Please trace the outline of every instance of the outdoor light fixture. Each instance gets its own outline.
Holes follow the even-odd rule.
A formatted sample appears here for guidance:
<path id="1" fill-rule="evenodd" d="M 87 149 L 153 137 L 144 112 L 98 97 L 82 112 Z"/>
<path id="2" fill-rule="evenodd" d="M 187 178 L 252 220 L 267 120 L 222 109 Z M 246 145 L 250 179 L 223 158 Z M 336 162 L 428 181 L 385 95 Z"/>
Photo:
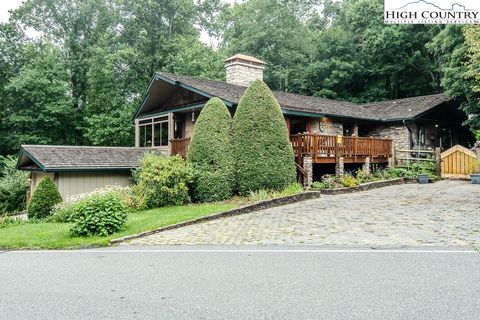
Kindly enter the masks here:
<path id="1" fill-rule="evenodd" d="M 195 123 L 195 109 L 192 109 L 192 123 Z"/>
<path id="2" fill-rule="evenodd" d="M 438 128 L 439 126 L 440 125 L 436 124 L 435 127 Z"/>

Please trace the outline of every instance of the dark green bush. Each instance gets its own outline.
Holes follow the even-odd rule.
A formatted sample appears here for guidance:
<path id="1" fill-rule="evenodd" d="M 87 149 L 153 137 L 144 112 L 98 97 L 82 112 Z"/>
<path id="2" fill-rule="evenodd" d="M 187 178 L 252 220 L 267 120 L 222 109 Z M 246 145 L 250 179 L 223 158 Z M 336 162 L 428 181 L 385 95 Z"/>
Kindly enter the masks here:
<path id="1" fill-rule="evenodd" d="M 29 188 L 28 172 L 20 171 L 15 169 L 16 161 L 15 157 L 0 157 L 0 214 L 17 212 L 25 209 L 26 199 L 26 194 Z"/>
<path id="2" fill-rule="evenodd" d="M 188 160 L 192 165 L 195 170 L 195 181 L 193 185 L 192 195 L 195 201 L 217 201 L 226 199 L 232 197 L 234 178 L 234 168 L 231 141 L 231 116 L 227 108 L 219 98 L 212 98 L 207 103 L 201 112 L 195 125 L 189 149 Z"/>
<path id="3" fill-rule="evenodd" d="M 193 171 L 190 165 L 184 161 L 181 157 L 177 156 L 172 157 L 160 156 L 153 154 L 146 154 L 142 160 L 140 167 L 134 171 L 133 175 L 137 184 L 133 187 L 133 191 L 137 199 L 139 209 L 147 209 L 161 207 L 171 205 L 181 205 L 190 201 L 189 192 L 189 187 L 193 181 Z"/>
<path id="4" fill-rule="evenodd" d="M 262 189 L 282 189 L 295 181 L 296 173 L 293 151 L 289 139 L 287 128 L 279 104 L 266 84 L 260 80 L 256 80 L 245 92 L 240 101 L 233 120 L 233 139 L 235 167 L 235 173 L 238 192 L 242 195 L 246 195 L 251 191 Z"/>
<path id="5" fill-rule="evenodd" d="M 39 219 L 46 218 L 52 214 L 52 210 L 55 204 L 60 203 L 62 200 L 61 196 L 54 182 L 50 176 L 45 176 L 40 182 L 33 192 L 28 208 L 28 219 L 34 219 L 32 218 Z"/>
<path id="6" fill-rule="evenodd" d="M 108 192 L 106 193 L 96 193 L 87 198 L 80 200 L 74 207 L 74 217 L 75 225 L 69 230 L 73 236 L 93 236 L 98 235 L 103 236 L 108 235 L 123 229 L 127 220 L 127 208 L 120 196 L 114 192 Z"/>

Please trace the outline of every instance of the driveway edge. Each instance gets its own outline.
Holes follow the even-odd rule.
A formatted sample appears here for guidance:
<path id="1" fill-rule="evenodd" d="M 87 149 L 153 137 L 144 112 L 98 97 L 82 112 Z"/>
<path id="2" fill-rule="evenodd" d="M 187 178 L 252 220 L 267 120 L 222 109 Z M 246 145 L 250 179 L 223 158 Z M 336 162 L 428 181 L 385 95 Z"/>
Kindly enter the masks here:
<path id="1" fill-rule="evenodd" d="M 326 195 L 335 195 L 363 191 L 389 186 L 398 185 L 408 183 L 416 183 L 416 181 L 408 181 L 403 178 L 394 179 L 381 181 L 370 182 L 357 186 L 348 188 L 332 189 L 319 190 L 320 193 Z"/>
<path id="2" fill-rule="evenodd" d="M 132 235 L 110 240 L 109 245 L 117 244 L 129 240 L 146 236 L 165 231 L 205 222 L 221 218 L 251 213 L 257 211 L 299 202 L 307 200 L 319 198 L 323 194 L 319 191 L 307 191 L 299 194 L 257 202 L 253 204 L 248 205 L 222 212 L 191 220 L 186 221 L 168 226 L 162 227 Z"/>

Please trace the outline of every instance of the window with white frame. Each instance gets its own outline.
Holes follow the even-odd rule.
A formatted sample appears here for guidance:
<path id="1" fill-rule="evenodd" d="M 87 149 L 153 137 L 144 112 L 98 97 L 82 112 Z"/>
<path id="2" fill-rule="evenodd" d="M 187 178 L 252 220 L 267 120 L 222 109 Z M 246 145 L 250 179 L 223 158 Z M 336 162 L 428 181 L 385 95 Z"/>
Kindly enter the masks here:
<path id="1" fill-rule="evenodd" d="M 159 117 L 142 120 L 139 121 L 140 137 L 140 147 L 162 147 L 168 145 L 168 116 Z"/>

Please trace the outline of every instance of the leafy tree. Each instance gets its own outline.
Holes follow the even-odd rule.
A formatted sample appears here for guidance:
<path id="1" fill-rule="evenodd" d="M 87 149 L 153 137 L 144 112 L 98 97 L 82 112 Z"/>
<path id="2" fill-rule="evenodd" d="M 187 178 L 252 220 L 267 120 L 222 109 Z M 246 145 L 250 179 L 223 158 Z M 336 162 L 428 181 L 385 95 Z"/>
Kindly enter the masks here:
<path id="1" fill-rule="evenodd" d="M 62 55 L 56 46 L 48 43 L 39 42 L 25 45 L 22 51 L 23 57 L 27 60 L 15 75 L 10 78 L 8 84 L 4 87 L 5 121 L 8 127 L 4 134 L 5 143 L 4 147 L 11 152 L 16 152 L 21 144 L 63 144 L 70 141 L 72 128 L 70 89 L 67 82 L 68 76 L 62 62 Z"/>
<path id="2" fill-rule="evenodd" d="M 51 38 L 62 48 L 64 55 L 64 67 L 69 74 L 69 82 L 72 97 L 71 104 L 71 111 L 74 116 L 73 124 L 77 131 L 75 135 L 76 143 L 82 143 L 84 108 L 87 102 L 87 75 L 89 68 L 88 61 L 97 42 L 106 31 L 115 26 L 112 20 L 115 12 L 114 7 L 108 6 L 106 0 L 28 0 L 13 12 L 13 20 L 22 26 L 29 27 Z"/>
<path id="3" fill-rule="evenodd" d="M 229 111 L 222 101 L 218 98 L 211 98 L 202 110 L 195 126 L 189 148 L 188 160 L 198 172 L 192 193 L 195 199 L 199 201 L 217 201 L 226 199 L 231 197 L 233 188 L 234 172 L 233 158 L 231 144 L 231 116 Z"/>
<path id="4" fill-rule="evenodd" d="M 39 183 L 35 189 L 30 200 L 28 207 L 28 218 L 30 219 L 34 218 L 39 219 L 46 218 L 52 214 L 52 210 L 55 204 L 60 203 L 62 200 L 61 196 L 52 178 L 46 175 Z"/>
<path id="5" fill-rule="evenodd" d="M 296 174 L 293 151 L 289 140 L 287 128 L 279 104 L 266 84 L 260 80 L 255 80 L 241 98 L 233 120 L 233 141 L 237 188 L 239 193 L 244 195 L 251 191 L 262 189 L 281 189 L 294 182 Z"/>
<path id="6" fill-rule="evenodd" d="M 29 188 L 28 172 L 16 170 L 16 158 L 12 157 L 0 157 L 0 214 L 14 212 L 23 210 L 25 207 L 26 194 Z"/>
<path id="7" fill-rule="evenodd" d="M 480 137 L 480 72 L 479 74 L 480 66 L 480 27 L 476 26 L 469 26 L 464 28 L 465 40 L 468 52 L 468 59 L 466 64 L 467 70 L 466 77 L 471 81 L 470 92 L 467 96 L 467 101 L 464 106 L 464 109 L 466 113 L 471 115 L 469 122 L 472 129 L 477 130 L 476 135 Z"/>
<path id="8" fill-rule="evenodd" d="M 315 14 L 315 6 L 320 1 L 287 1 L 265 0 L 252 0 L 237 4 L 225 11 L 221 18 L 225 27 L 222 33 L 223 41 L 222 45 L 229 54 L 243 53 L 255 56 L 267 62 L 267 66 L 265 70 L 265 79 L 273 89 L 295 92 L 301 92 L 304 86 L 302 82 L 303 66 L 309 63 L 309 57 L 313 49 L 313 38 L 314 30 L 309 29 L 305 21 Z"/>

